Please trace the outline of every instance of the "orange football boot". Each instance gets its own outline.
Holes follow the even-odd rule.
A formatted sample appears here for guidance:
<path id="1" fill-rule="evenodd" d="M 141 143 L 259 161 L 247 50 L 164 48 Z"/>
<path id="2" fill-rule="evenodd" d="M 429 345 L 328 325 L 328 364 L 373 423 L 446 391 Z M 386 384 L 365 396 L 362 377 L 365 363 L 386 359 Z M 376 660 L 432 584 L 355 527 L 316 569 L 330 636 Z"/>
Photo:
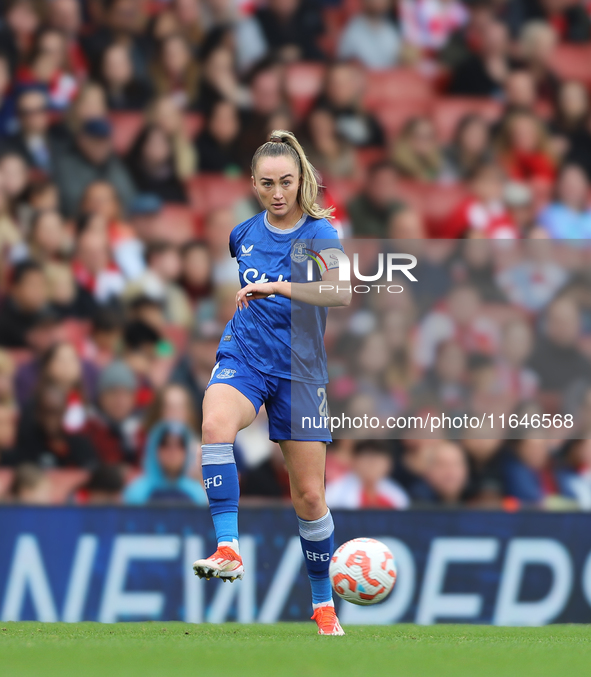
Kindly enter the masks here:
<path id="1" fill-rule="evenodd" d="M 200 559 L 194 562 L 193 567 L 195 574 L 200 578 L 204 578 L 208 580 L 213 577 L 232 582 L 237 579 L 242 579 L 244 574 L 244 569 L 241 557 L 230 546 L 219 546 L 215 553 L 206 559 Z"/>
<path id="2" fill-rule="evenodd" d="M 318 607 L 311 618 L 312 620 L 316 621 L 318 628 L 318 634 L 323 635 L 342 636 L 346 634 L 340 625 L 334 606 L 326 606 Z"/>

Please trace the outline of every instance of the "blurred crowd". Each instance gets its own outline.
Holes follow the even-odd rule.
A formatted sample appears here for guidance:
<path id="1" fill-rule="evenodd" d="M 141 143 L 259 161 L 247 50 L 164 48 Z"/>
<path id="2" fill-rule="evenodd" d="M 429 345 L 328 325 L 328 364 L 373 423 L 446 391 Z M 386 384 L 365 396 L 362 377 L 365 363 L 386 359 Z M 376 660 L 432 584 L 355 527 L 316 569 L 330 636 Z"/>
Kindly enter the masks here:
<path id="1" fill-rule="evenodd" d="M 205 503 L 199 472 L 200 409 L 222 328 L 232 314 L 238 280 L 227 242 L 232 227 L 260 210 L 249 187 L 250 157 L 274 127 L 295 130 L 327 188 L 321 200 L 336 206 L 336 224 L 343 236 L 392 238 L 553 239 L 590 237 L 591 217 L 588 198 L 591 163 L 589 103 L 590 9 L 580 0 L 16 0 L 4 0 L 0 10 L 0 496 L 7 501 L 47 503 L 183 501 Z M 506 506 L 546 504 L 559 495 L 589 508 L 564 477 L 569 467 L 579 480 L 591 466 L 586 444 L 527 440 L 512 445 L 498 441 L 397 441 L 385 446 L 339 441 L 329 451 L 329 495 L 335 506 L 347 496 L 351 507 L 438 503 Z M 244 500 L 284 499 L 290 489 L 277 447 L 268 441 L 263 413 L 252 428 L 240 434 L 236 446 Z M 549 277 L 506 280 L 505 292 L 530 312 L 552 313 L 559 328 L 572 317 L 575 291 L 566 301 L 554 298 L 568 281 Z M 452 373 L 462 360 L 449 340 L 427 348 L 425 367 L 438 380 L 437 361 Z M 395 346 L 400 330 L 395 317 L 383 315 L 392 363 L 388 373 L 405 373 Z M 517 321 L 505 329 L 517 346 L 528 329 Z M 588 369 L 586 354 L 576 352 L 569 370 Z M 538 386 L 529 371 L 515 388 L 528 392 Z M 502 473 L 515 463 L 515 485 Z M 579 289 L 578 313 L 587 300 Z"/>
<path id="2" fill-rule="evenodd" d="M 359 505 L 390 503 L 397 507 L 415 503 L 508 507 L 573 506 L 591 508 L 591 295 L 591 246 L 583 240 L 488 240 L 473 238 L 462 240 L 398 241 L 399 250 L 416 255 L 415 284 L 403 279 L 404 293 L 388 294 L 386 276 L 374 282 L 382 285 L 382 293 L 355 293 L 350 308 L 329 315 L 326 336 L 330 380 L 328 390 L 334 437 L 347 438 L 336 442 L 339 452 L 329 474 L 329 503 L 351 507 L 355 492 L 369 486 L 363 478 L 374 469 L 373 490 L 365 499 L 359 494 Z M 376 268 L 377 252 L 387 249 L 388 241 L 348 241 L 366 274 Z M 437 463 L 441 453 L 450 463 L 446 470 Z M 391 459 L 372 462 L 378 451 Z M 434 429 L 427 423 L 429 415 L 438 418 Z M 398 486 L 389 485 L 387 479 L 398 481 Z M 396 418 L 396 428 L 387 422 Z"/>

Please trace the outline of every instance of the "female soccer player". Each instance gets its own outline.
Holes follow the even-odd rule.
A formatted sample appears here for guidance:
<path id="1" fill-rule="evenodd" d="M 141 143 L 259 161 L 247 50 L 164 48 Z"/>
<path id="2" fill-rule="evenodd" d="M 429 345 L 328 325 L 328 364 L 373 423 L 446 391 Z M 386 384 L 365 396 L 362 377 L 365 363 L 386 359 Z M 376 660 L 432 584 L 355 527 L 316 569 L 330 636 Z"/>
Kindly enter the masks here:
<path id="1" fill-rule="evenodd" d="M 338 261 L 342 251 L 336 231 L 328 220 L 333 209 L 323 209 L 315 202 L 318 192 L 318 176 L 292 132 L 276 129 L 268 141 L 256 150 L 252 162 L 252 181 L 264 211 L 234 228 L 230 236 L 230 253 L 238 260 L 241 288 L 236 297 L 237 310 L 222 335 L 212 375 L 204 398 L 202 439 L 203 475 L 218 544 L 216 552 L 206 559 L 197 560 L 193 566 L 196 575 L 203 578 L 217 577 L 230 582 L 243 577 L 244 570 L 239 551 L 237 515 L 239 495 L 238 477 L 232 449 L 237 432 L 251 424 L 264 402 L 267 410 L 271 440 L 279 442 L 289 471 L 292 501 L 298 518 L 300 538 L 311 587 L 315 620 L 322 635 L 344 635 L 335 612 L 328 572 L 333 546 L 334 522 L 325 502 L 324 487 L 326 443 L 332 441 L 325 422 L 321 428 L 304 427 L 303 416 L 318 421 L 326 417 L 326 357 L 323 340 L 328 306 L 348 305 L 352 297 L 349 288 L 338 288 Z M 316 261 L 314 281 L 307 282 L 309 257 Z"/>

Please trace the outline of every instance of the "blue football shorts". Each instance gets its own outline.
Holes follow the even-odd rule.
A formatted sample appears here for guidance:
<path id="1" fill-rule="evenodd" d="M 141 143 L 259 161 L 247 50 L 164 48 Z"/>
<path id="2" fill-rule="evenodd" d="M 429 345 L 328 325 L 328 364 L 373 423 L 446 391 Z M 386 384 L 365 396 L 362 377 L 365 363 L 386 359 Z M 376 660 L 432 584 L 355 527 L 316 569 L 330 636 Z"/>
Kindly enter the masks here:
<path id="1" fill-rule="evenodd" d="M 310 384 L 270 375 L 261 372 L 249 365 L 242 353 L 233 352 L 218 352 L 216 359 L 218 360 L 213 370 L 207 387 L 213 384 L 226 384 L 235 388 L 250 400 L 257 412 L 264 403 L 269 421 L 269 438 L 275 442 L 283 440 L 306 441 L 319 441 L 330 443 L 332 439 L 326 419 L 328 411 L 326 397 L 326 385 Z"/>

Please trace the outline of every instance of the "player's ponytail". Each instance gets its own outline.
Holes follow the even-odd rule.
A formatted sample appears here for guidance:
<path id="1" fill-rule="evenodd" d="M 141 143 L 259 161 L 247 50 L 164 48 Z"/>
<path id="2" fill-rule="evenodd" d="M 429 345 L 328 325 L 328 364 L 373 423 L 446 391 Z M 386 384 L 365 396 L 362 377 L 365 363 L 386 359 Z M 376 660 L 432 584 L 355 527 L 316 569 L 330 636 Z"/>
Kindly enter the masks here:
<path id="1" fill-rule="evenodd" d="M 331 218 L 335 207 L 323 208 L 316 202 L 320 185 L 319 174 L 308 159 L 302 147 L 292 132 L 284 130 L 273 130 L 267 142 L 258 148 L 253 157 L 251 168 L 254 177 L 256 165 L 261 157 L 291 156 L 299 169 L 300 175 L 300 184 L 298 196 L 298 202 L 303 212 L 315 218 Z"/>

